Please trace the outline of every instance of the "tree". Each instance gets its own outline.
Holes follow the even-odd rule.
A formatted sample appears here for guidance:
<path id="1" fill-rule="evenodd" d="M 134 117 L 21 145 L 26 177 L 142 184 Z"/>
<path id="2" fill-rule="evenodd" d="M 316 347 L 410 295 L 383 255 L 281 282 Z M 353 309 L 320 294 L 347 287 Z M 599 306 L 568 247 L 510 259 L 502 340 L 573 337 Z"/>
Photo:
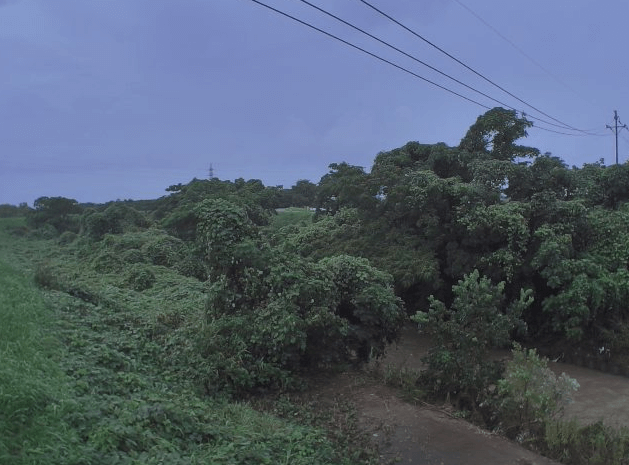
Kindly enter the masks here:
<path id="1" fill-rule="evenodd" d="M 40 197 L 34 201 L 34 210 L 29 211 L 27 218 L 29 224 L 34 227 L 38 228 L 46 224 L 52 225 L 59 232 L 70 230 L 74 232 L 78 232 L 79 228 L 78 220 L 74 221 L 71 218 L 72 215 L 81 213 L 82 209 L 76 200 L 62 197 Z"/>
<path id="2" fill-rule="evenodd" d="M 475 123 L 471 126 L 459 145 L 459 148 L 474 154 L 487 154 L 492 159 L 512 162 L 518 158 L 535 157 L 539 155 L 539 150 L 534 148 L 516 145 L 514 141 L 527 136 L 527 128 L 533 126 L 532 122 L 523 117 L 517 117 L 517 111 L 496 107 L 479 116 Z"/>
<path id="3" fill-rule="evenodd" d="M 562 199 L 569 200 L 574 196 L 575 190 L 574 175 L 570 171 L 565 163 L 558 157 L 553 156 L 547 152 L 544 155 L 537 157 L 531 165 L 524 163 L 520 163 L 514 166 L 508 177 L 508 186 L 505 192 L 512 200 L 529 200 L 534 194 L 547 190 L 553 193 L 557 199 Z"/>
<path id="4" fill-rule="evenodd" d="M 335 163 L 329 164 L 330 172 L 322 177 L 319 183 L 319 189 L 317 201 L 317 206 L 325 211 L 334 214 L 342 207 L 367 209 L 375 205 L 375 192 L 370 192 L 369 186 L 367 182 L 368 178 L 363 167 L 351 165 L 345 162 L 339 164 Z"/>
<path id="5" fill-rule="evenodd" d="M 302 207 L 307 207 L 314 206 L 316 202 L 318 191 L 318 186 L 315 184 L 307 180 L 302 179 L 297 181 L 295 185 L 291 189 L 291 206 Z"/>
<path id="6" fill-rule="evenodd" d="M 481 392 L 490 382 L 495 382 L 499 373 L 495 364 L 487 359 L 489 350 L 496 347 L 503 347 L 509 343 L 511 332 L 521 324 L 520 317 L 522 311 L 532 303 L 532 290 L 521 290 L 519 298 L 506 305 L 503 291 L 505 283 L 492 284 L 488 278 L 480 275 L 479 270 L 474 270 L 453 286 L 454 301 L 449 308 L 443 302 L 431 297 L 429 312 L 416 312 L 412 319 L 426 329 L 434 338 L 435 345 L 430 351 L 427 357 L 428 367 L 425 377 L 435 390 L 442 394 L 450 393 L 460 395 L 474 403 Z"/>
<path id="7" fill-rule="evenodd" d="M 563 407 L 571 401 L 572 393 L 579 388 L 578 382 L 564 373 L 558 377 L 547 365 L 549 360 L 539 357 L 534 349 L 522 349 L 519 344 L 514 342 L 513 359 L 508 362 L 503 376 L 498 382 L 498 391 L 500 398 L 499 408 L 503 427 L 511 438 L 518 433 L 523 432 L 528 435 L 535 426 L 542 426 L 546 422 L 554 418 L 563 411 Z"/>

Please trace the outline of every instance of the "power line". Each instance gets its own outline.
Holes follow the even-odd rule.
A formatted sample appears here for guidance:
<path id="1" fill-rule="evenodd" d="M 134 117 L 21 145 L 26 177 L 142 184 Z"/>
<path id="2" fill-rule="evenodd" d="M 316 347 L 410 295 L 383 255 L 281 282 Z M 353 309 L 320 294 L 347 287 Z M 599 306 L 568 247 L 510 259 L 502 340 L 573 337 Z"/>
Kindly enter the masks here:
<path id="1" fill-rule="evenodd" d="M 360 51 L 368 55 L 392 66 L 413 76 L 470 102 L 480 106 L 488 110 L 492 108 L 463 95 L 424 77 L 406 68 L 354 44 L 298 18 L 273 7 L 258 0 L 251 0 L 251 1 L 272 11 L 295 21 L 342 43 L 350 47 Z"/>
<path id="2" fill-rule="evenodd" d="M 556 81 L 577 96 L 585 100 L 586 100 L 583 96 L 578 93 L 571 87 L 542 65 L 517 45 L 489 23 L 469 7 L 459 0 L 453 0 L 491 30 L 502 39 L 509 44 L 522 55 Z"/>
<path id="3" fill-rule="evenodd" d="M 373 5 L 366 0 L 358 0 L 361 2 L 404 29 L 410 33 L 444 54 L 464 67 L 481 78 L 504 92 L 530 108 L 560 124 L 566 129 L 570 129 L 579 132 L 586 132 L 559 120 L 546 113 L 518 97 L 471 67 L 449 53 L 394 18 Z"/>
<path id="4" fill-rule="evenodd" d="M 336 20 L 354 29 L 388 47 L 396 51 L 447 78 L 479 94 L 504 107 L 508 108 L 517 112 L 517 109 L 480 91 L 421 60 L 415 56 L 410 54 L 351 23 L 306 0 L 298 0 L 303 3 Z M 563 125 L 559 125 L 538 117 L 536 118 L 528 116 L 530 119 L 535 120 L 535 119 L 546 124 L 564 129 L 567 128 Z M 562 134 L 571 135 L 566 133 Z"/>
<path id="5" fill-rule="evenodd" d="M 276 13 L 293 20 L 299 23 L 364 53 L 428 83 L 465 100 L 489 110 L 491 108 L 486 105 L 461 94 L 422 76 L 406 68 L 380 56 L 337 36 L 296 17 L 271 6 L 259 0 L 251 0 L 251 1 Z M 326 14 L 351 27 L 388 46 L 402 54 L 413 59 L 460 84 L 500 104 L 517 112 L 518 110 L 495 99 L 467 85 L 431 66 L 425 63 L 413 56 L 361 29 L 342 19 L 316 6 L 305 0 L 299 0 L 304 3 Z M 596 135 L 585 133 L 581 130 L 575 130 L 583 134 L 576 134 L 559 131 L 534 124 L 533 128 L 568 136 L 581 136 Z M 550 125 L 564 129 L 571 129 L 544 120 L 538 117 L 532 117 L 520 111 L 523 117 L 533 120 L 537 120 Z"/>

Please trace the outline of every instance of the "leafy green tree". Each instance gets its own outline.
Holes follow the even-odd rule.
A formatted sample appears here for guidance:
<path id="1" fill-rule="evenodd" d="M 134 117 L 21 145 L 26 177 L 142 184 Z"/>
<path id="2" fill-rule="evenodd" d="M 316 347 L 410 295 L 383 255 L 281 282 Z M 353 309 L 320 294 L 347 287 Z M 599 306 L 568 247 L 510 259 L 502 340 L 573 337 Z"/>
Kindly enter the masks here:
<path id="1" fill-rule="evenodd" d="M 512 282 L 519 277 L 521 268 L 528 257 L 528 249 L 530 242 L 530 232 L 528 219 L 529 213 L 529 207 L 525 202 L 511 202 L 488 205 L 478 204 L 469 209 L 465 209 L 456 221 L 466 228 L 466 233 L 462 235 L 461 246 L 469 255 L 474 257 L 475 266 L 481 269 L 484 274 L 495 280 L 504 280 L 508 282 Z"/>
<path id="2" fill-rule="evenodd" d="M 568 200 L 574 197 L 576 189 L 573 172 L 570 171 L 565 163 L 559 158 L 547 153 L 536 158 L 533 163 L 529 165 L 523 162 L 515 165 L 509 174 L 508 185 L 505 191 L 507 195 L 513 200 L 528 200 L 535 194 L 547 190 L 553 193 L 557 199 Z"/>
<path id="3" fill-rule="evenodd" d="M 0 218 L 4 218 L 24 216 L 28 215 L 29 209 L 27 203 L 22 203 L 18 206 L 7 204 L 0 204 Z"/>
<path id="4" fill-rule="evenodd" d="M 206 381 L 211 385 L 224 383 L 239 392 L 245 392 L 257 386 L 285 385 L 293 380 L 295 373 L 303 369 L 365 360 L 383 353 L 385 344 L 395 338 L 404 318 L 403 304 L 394 294 L 389 275 L 373 268 L 366 259 L 344 256 L 325 258 L 317 262 L 306 259 L 284 248 L 269 246 L 242 207 L 223 199 L 207 199 L 198 205 L 199 222 L 197 238 L 204 252 L 210 278 L 210 286 L 206 308 L 206 325 L 201 337 L 201 349 L 213 370 Z"/>
<path id="5" fill-rule="evenodd" d="M 490 280 L 475 270 L 453 286 L 454 299 L 450 307 L 435 298 L 431 298 L 429 312 L 416 312 L 413 320 L 426 328 L 434 338 L 434 346 L 427 357 L 428 367 L 425 377 L 434 390 L 442 394 L 451 393 L 470 399 L 473 404 L 487 385 L 497 380 L 499 368 L 487 358 L 490 349 L 507 345 L 510 341 L 511 332 L 522 325 L 520 318 L 522 311 L 532 303 L 532 290 L 521 290 L 519 299 L 506 304 L 504 293 L 505 283 L 492 284 Z"/>
<path id="6" fill-rule="evenodd" d="M 329 165 L 330 172 L 323 176 L 320 181 L 318 187 L 317 207 L 329 213 L 335 214 L 342 207 L 353 208 L 361 207 L 365 209 L 375 204 L 375 192 L 371 192 L 367 183 L 368 177 L 363 167 L 351 165 L 345 162 L 339 163 L 333 163 Z"/>
<path id="7" fill-rule="evenodd" d="M 126 232 L 132 232 L 139 231 L 148 227 L 151 224 L 144 214 L 123 203 L 112 203 L 103 211 L 98 211 L 92 208 L 86 209 L 81 216 L 81 233 L 94 240 L 100 240 L 107 234 L 122 234 Z"/>
<path id="8" fill-rule="evenodd" d="M 310 207 L 315 206 L 318 192 L 318 186 L 310 181 L 301 179 L 297 181 L 295 185 L 290 189 L 291 193 L 291 206 L 302 207 Z"/>
<path id="9" fill-rule="evenodd" d="M 511 438 L 522 432 L 528 434 L 534 429 L 543 427 L 545 423 L 559 415 L 570 401 L 572 395 L 579 387 L 578 382 L 564 373 L 558 377 L 547 365 L 549 360 L 539 357 L 534 349 L 524 349 L 518 344 L 514 342 L 513 357 L 507 364 L 504 375 L 498 382 L 499 405 L 502 427 Z"/>
<path id="10" fill-rule="evenodd" d="M 487 154 L 492 159 L 512 162 L 519 158 L 525 158 L 536 157 L 539 153 L 538 149 L 516 145 L 517 140 L 527 136 L 527 129 L 534 124 L 524 117 L 518 117 L 516 111 L 497 107 L 482 114 L 470 128 L 459 144 L 459 148 L 474 154 Z"/>
<path id="11" fill-rule="evenodd" d="M 27 218 L 28 224 L 35 228 L 39 228 L 46 224 L 53 226 L 59 232 L 70 230 L 74 232 L 78 232 L 79 228 L 78 222 L 73 215 L 81 213 L 82 209 L 76 200 L 62 197 L 40 197 L 34 201 L 34 210 L 29 211 Z"/>

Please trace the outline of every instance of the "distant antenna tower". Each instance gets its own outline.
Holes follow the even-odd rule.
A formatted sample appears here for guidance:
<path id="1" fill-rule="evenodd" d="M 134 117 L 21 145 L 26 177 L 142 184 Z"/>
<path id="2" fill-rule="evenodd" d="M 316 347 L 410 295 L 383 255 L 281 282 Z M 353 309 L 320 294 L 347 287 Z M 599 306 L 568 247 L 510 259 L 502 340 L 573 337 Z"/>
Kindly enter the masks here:
<path id="1" fill-rule="evenodd" d="M 212 164 L 210 164 L 209 171 L 209 178 L 210 180 L 214 179 L 214 172 Z"/>

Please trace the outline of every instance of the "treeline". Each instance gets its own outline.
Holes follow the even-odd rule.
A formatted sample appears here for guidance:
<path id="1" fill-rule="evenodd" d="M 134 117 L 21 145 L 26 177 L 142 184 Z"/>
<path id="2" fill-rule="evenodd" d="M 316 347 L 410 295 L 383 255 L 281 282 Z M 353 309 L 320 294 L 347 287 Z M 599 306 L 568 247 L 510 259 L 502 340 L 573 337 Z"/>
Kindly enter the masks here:
<path id="1" fill-rule="evenodd" d="M 410 142 L 400 148 L 378 154 L 370 171 L 344 163 L 334 163 L 317 184 L 302 180 L 290 189 L 265 186 L 260 180 L 197 180 L 168 187 L 169 195 L 150 201 L 127 201 L 85 208 L 72 199 L 40 198 L 27 214 L 32 228 L 48 228 L 50 235 L 67 231 L 97 240 L 135 228 L 160 227 L 206 261 L 191 274 L 201 278 L 215 279 L 217 250 L 227 247 L 230 260 L 241 254 L 242 270 L 257 267 L 248 262 L 270 263 L 267 250 L 312 262 L 340 255 L 364 258 L 375 268 L 391 274 L 396 295 L 403 299 L 408 315 L 429 308 L 431 295 L 448 305 L 454 301 L 453 286 L 475 270 L 495 284 L 504 283 L 505 303 L 520 297 L 522 291 L 531 292 L 532 302 L 522 311 L 519 339 L 560 340 L 621 352 L 629 345 L 626 302 L 629 297 L 629 206 L 629 165 L 604 166 L 602 162 L 569 168 L 561 159 L 517 143 L 532 124 L 512 111 L 496 108 L 479 117 L 457 147 Z M 246 246 L 226 233 L 208 249 L 207 224 L 222 224 L 220 218 L 236 218 L 247 225 Z M 312 220 L 277 230 L 270 227 L 278 207 L 307 206 L 317 208 Z M 231 279 L 238 273 L 232 268 L 219 271 Z M 250 280 L 249 270 L 237 279 Z M 261 275 L 268 274 L 270 269 L 260 266 Z M 208 202 L 219 202 L 209 210 Z M 237 288 L 250 289 L 245 282 Z"/>

